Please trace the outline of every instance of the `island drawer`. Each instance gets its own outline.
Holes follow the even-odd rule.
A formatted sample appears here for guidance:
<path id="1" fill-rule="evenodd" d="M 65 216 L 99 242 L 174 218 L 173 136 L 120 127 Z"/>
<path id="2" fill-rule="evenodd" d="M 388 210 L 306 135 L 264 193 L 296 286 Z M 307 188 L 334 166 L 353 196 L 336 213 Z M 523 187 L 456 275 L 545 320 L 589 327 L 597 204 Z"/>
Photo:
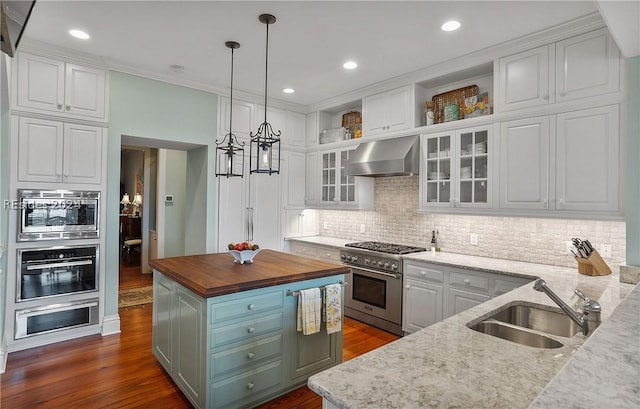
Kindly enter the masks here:
<path id="1" fill-rule="evenodd" d="M 483 292 L 489 292 L 490 285 L 489 284 L 490 280 L 488 276 L 472 274 L 458 270 L 452 270 L 450 274 L 450 285 L 465 289 L 479 290 Z"/>
<path id="2" fill-rule="evenodd" d="M 215 328 L 211 330 L 211 348 L 216 348 L 233 343 L 257 337 L 281 329 L 283 325 L 283 313 L 279 313 L 270 315 L 258 317 L 254 319 L 240 322 L 221 327 Z"/>
<path id="3" fill-rule="evenodd" d="M 408 278 L 414 278 L 422 280 L 428 280 L 437 282 L 442 283 L 444 280 L 444 270 L 438 269 L 417 263 L 405 262 L 404 273 Z"/>
<path id="4" fill-rule="evenodd" d="M 236 319 L 242 319 L 272 310 L 281 309 L 283 306 L 283 298 L 284 296 L 282 290 L 261 295 L 246 297 L 224 302 L 218 303 L 211 305 L 211 324 L 216 324 L 222 321 Z"/>
<path id="5" fill-rule="evenodd" d="M 269 359 L 282 355 L 283 349 L 283 342 L 282 333 L 276 335 L 252 341 L 237 347 L 226 349 L 211 355 L 211 378 L 218 378 L 222 375 L 231 371 L 244 368 Z"/>
<path id="6" fill-rule="evenodd" d="M 219 382 L 211 384 L 210 389 L 214 409 L 215 408 L 230 407 L 243 407 L 250 403 L 255 401 L 271 392 L 273 388 L 278 386 L 282 381 L 282 361 L 278 360 L 255 369 L 235 376 L 230 377 Z"/>
<path id="7" fill-rule="evenodd" d="M 340 250 L 334 248 L 322 247 L 317 248 L 317 258 L 321 260 L 326 261 L 337 263 L 340 263 Z"/>

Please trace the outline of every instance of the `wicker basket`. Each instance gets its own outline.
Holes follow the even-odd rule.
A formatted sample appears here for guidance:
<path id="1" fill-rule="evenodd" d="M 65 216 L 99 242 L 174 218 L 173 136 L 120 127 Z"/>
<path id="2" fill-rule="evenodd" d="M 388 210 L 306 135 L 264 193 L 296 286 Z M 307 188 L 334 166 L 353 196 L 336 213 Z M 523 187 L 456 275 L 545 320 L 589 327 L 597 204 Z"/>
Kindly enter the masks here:
<path id="1" fill-rule="evenodd" d="M 353 111 L 343 114 L 342 119 L 342 127 L 344 127 L 348 129 L 351 135 L 353 135 L 355 131 L 355 127 L 357 119 L 361 117 L 361 113 L 357 111 Z"/>
<path id="2" fill-rule="evenodd" d="M 478 94 L 478 89 L 477 85 L 471 85 L 465 87 L 439 94 L 433 96 L 432 100 L 434 103 L 434 124 L 441 123 L 444 121 L 444 107 L 453 103 L 458 103 L 460 113 L 464 112 L 464 102 L 465 98 L 475 96 Z"/>

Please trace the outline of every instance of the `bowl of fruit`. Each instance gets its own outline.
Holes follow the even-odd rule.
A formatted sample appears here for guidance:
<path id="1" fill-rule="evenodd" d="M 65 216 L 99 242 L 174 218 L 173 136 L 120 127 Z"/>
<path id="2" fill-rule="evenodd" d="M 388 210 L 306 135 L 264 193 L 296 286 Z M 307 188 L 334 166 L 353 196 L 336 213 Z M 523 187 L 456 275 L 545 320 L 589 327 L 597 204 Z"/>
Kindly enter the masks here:
<path id="1" fill-rule="evenodd" d="M 252 244 L 248 242 L 240 242 L 238 243 L 231 243 L 228 245 L 229 253 L 231 253 L 234 258 L 234 262 L 241 264 L 248 263 L 253 263 L 253 259 L 261 250 L 257 244 Z"/>

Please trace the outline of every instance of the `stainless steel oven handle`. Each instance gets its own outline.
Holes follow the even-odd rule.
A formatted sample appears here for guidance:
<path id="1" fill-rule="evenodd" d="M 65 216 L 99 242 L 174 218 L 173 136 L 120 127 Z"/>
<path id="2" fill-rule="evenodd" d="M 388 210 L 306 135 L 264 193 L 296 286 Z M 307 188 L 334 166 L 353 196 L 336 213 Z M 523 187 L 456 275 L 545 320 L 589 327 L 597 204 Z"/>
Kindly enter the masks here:
<path id="1" fill-rule="evenodd" d="M 28 265 L 26 270 L 35 270 L 47 268 L 57 268 L 74 266 L 87 265 L 93 264 L 93 260 L 86 260 L 82 261 L 69 262 L 55 263 L 42 264 L 32 265 Z"/>
<path id="2" fill-rule="evenodd" d="M 396 279 L 400 278 L 400 274 L 395 274 L 378 271 L 360 267 L 353 266 L 346 264 L 348 266 L 353 270 L 359 270 L 369 272 L 375 274 L 391 277 Z"/>

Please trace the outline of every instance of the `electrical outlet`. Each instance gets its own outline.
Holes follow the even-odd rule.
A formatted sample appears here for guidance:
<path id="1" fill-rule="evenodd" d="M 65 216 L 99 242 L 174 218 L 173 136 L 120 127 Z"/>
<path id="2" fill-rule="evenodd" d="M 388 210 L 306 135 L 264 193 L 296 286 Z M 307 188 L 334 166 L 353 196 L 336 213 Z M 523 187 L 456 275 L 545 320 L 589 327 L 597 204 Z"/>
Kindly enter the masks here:
<path id="1" fill-rule="evenodd" d="M 572 249 L 573 251 L 573 242 L 571 241 L 566 241 L 565 244 L 565 253 L 568 254 L 572 254 L 571 251 Z"/>
<path id="2" fill-rule="evenodd" d="M 328 221 L 324 221 L 323 224 L 323 229 L 326 229 L 324 230 L 328 229 Z"/>
<path id="3" fill-rule="evenodd" d="M 363 234 L 366 232 L 365 229 L 365 224 L 360 224 L 360 233 Z"/>
<path id="4" fill-rule="evenodd" d="M 470 233 L 470 244 L 473 245 L 478 245 L 478 234 L 474 233 Z"/>
<path id="5" fill-rule="evenodd" d="M 606 244 L 602 244 L 601 247 L 601 252 L 602 257 L 607 259 L 611 259 L 612 247 L 611 245 Z"/>

